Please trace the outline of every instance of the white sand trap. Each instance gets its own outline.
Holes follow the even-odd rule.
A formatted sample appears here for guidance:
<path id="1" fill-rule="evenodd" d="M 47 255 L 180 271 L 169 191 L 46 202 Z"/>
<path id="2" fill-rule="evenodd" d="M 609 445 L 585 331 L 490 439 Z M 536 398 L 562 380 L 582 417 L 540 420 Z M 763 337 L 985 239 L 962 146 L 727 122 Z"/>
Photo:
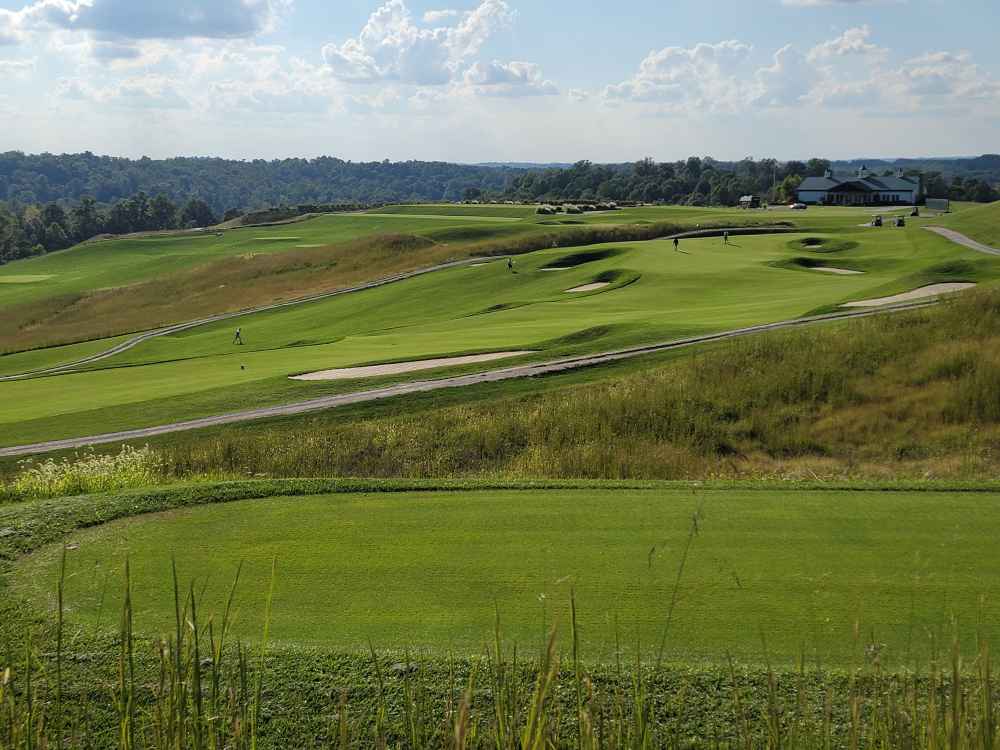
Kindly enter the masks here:
<path id="1" fill-rule="evenodd" d="M 469 267 L 474 268 L 490 265 L 490 262 L 477 262 L 479 263 L 474 263 L 469 265 Z"/>
<path id="2" fill-rule="evenodd" d="M 301 249 L 308 249 L 313 248 L 324 247 L 324 244 L 300 244 L 295 247 Z"/>
<path id="3" fill-rule="evenodd" d="M 333 369 L 295 376 L 290 379 L 304 381 L 320 381 L 363 378 L 398 374 L 450 366 L 486 362 L 534 353 L 531 349 L 483 354 L 384 364 L 380 365 Z"/>
<path id="4" fill-rule="evenodd" d="M 818 266 L 811 269 L 811 270 L 840 275 L 862 275 L 864 272 L 854 270 L 831 267 L 826 267 Z"/>
<path id="5" fill-rule="evenodd" d="M 845 303 L 842 307 L 852 307 L 857 308 L 874 307 L 916 300 L 964 290 L 975 287 L 975 283 L 941 283 L 925 286 L 908 292 L 886 297 Z"/>
<path id="6" fill-rule="evenodd" d="M 575 293 L 592 291 L 606 287 L 610 285 L 610 282 L 597 282 L 578 286 L 564 291 L 571 293 Z"/>

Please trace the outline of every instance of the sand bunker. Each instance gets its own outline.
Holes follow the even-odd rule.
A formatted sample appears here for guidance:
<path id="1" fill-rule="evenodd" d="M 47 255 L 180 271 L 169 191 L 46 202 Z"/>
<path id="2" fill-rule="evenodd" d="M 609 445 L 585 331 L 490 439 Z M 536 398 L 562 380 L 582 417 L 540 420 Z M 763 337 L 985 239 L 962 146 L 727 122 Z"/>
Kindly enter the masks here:
<path id="1" fill-rule="evenodd" d="M 809 269 L 811 270 L 840 275 L 859 275 L 865 272 L 853 270 L 832 267 L 816 266 Z"/>
<path id="2" fill-rule="evenodd" d="M 570 293 L 587 292 L 603 288 L 609 286 L 611 282 L 596 282 L 579 286 L 564 291 Z"/>
<path id="3" fill-rule="evenodd" d="M 943 294 L 965 290 L 977 286 L 972 283 L 956 283 L 941 283 L 925 286 L 908 292 L 886 297 L 845 303 L 842 307 L 866 308 L 899 303 L 937 296 Z"/>
<path id="4" fill-rule="evenodd" d="M 483 354 L 393 363 L 379 365 L 333 369 L 295 376 L 290 379 L 304 381 L 319 381 L 362 378 L 398 374 L 450 366 L 485 362 L 535 353 L 531 350 L 518 350 Z"/>
<path id="5" fill-rule="evenodd" d="M 300 244 L 295 247 L 301 249 L 307 249 L 323 247 L 325 246 L 322 244 Z"/>

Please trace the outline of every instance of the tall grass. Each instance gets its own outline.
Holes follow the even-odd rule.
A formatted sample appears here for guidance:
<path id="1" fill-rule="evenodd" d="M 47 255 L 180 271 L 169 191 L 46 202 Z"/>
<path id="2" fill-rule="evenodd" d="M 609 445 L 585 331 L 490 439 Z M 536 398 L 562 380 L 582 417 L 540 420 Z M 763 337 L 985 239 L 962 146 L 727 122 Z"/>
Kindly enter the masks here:
<path id="1" fill-rule="evenodd" d="M 350 677 L 352 687 L 337 689 L 325 681 L 289 684 L 297 673 L 281 671 L 280 654 L 268 659 L 268 615 L 255 659 L 249 646 L 228 642 L 238 571 L 221 618 L 203 615 L 196 586 L 183 586 L 174 572 L 175 623 L 173 633 L 149 641 L 134 633 L 135 606 L 126 563 L 125 594 L 119 625 L 109 649 L 101 653 L 115 665 L 93 664 L 87 641 L 67 628 L 60 596 L 53 633 L 37 636 L 28 628 L 19 649 L 6 648 L 0 660 L 0 748 L 11 750 L 54 748 L 118 748 L 122 750 L 245 750 L 292 747 L 381 748 L 493 748 L 497 750 L 568 748 L 623 750 L 702 747 L 736 748 L 886 748 L 990 750 L 1000 742 L 996 688 L 989 649 L 984 643 L 971 663 L 964 663 L 957 642 L 921 672 L 887 673 L 880 666 L 877 646 L 857 640 L 866 660 L 844 676 L 801 667 L 797 673 L 777 673 L 766 665 L 755 672 L 733 664 L 703 680 L 693 676 L 670 680 L 664 670 L 637 662 L 608 671 L 587 664 L 579 644 L 575 601 L 571 601 L 568 652 L 560 648 L 559 627 L 553 627 L 539 652 L 527 658 L 505 644 L 498 613 L 491 646 L 456 670 L 453 660 L 444 670 L 406 654 L 405 661 L 388 666 L 389 658 L 372 649 L 367 674 Z M 309 714 L 297 714 L 292 695 L 309 693 Z"/>
<path id="2" fill-rule="evenodd" d="M 159 454 L 148 447 L 137 448 L 124 444 L 118 454 L 97 454 L 92 451 L 57 461 L 51 458 L 38 462 L 29 459 L 19 462 L 19 471 L 6 486 L 0 485 L 0 499 L 25 500 L 64 496 L 152 486 L 162 481 L 164 477 L 164 464 Z"/>
<path id="3" fill-rule="evenodd" d="M 463 477 L 657 479 L 791 477 L 982 478 L 996 476 L 1000 460 L 995 448 L 1000 433 L 1000 290 L 967 295 L 933 309 L 853 322 L 842 326 L 776 333 L 738 340 L 666 365 L 579 386 L 384 417 L 346 421 L 339 414 L 311 416 L 272 427 L 233 428 L 207 436 L 191 434 L 174 437 L 162 451 L 169 473 L 181 476 L 209 472 L 277 476 Z"/>

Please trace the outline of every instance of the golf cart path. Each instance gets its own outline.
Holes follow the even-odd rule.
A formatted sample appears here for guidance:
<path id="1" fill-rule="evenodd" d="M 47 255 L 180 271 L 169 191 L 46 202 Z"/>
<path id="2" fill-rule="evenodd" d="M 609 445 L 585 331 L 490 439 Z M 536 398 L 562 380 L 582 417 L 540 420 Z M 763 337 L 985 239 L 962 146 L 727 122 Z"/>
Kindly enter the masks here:
<path id="1" fill-rule="evenodd" d="M 0 376 L 0 382 L 19 380 L 31 377 L 59 374 L 118 355 L 148 340 L 189 330 L 201 326 L 254 314 L 313 302 L 337 296 L 359 292 L 410 279 L 430 273 L 468 265 L 482 265 L 509 257 L 505 255 L 473 257 L 439 264 L 407 272 L 392 275 L 361 284 L 327 291 L 284 301 L 206 317 L 154 329 L 137 334 L 113 347 L 81 359 L 55 366 Z M 727 231 L 731 236 L 768 233 L 787 233 L 796 229 L 782 226 L 749 226 L 732 228 L 714 228 L 690 231 L 657 239 L 691 239 L 718 236 Z"/>
<path id="2" fill-rule="evenodd" d="M 0 457 L 21 456 L 143 438 L 196 429 L 320 411 L 347 405 L 380 400 L 405 395 L 557 373 L 628 359 L 648 354 L 778 330 L 892 313 L 920 308 L 935 304 L 927 301 L 874 310 L 840 312 L 757 325 L 716 333 L 591 355 L 509 367 L 488 371 L 429 380 L 414 381 L 283 405 L 257 408 L 221 415 L 171 423 L 159 426 L 1 448 Z"/>
<path id="3" fill-rule="evenodd" d="M 998 256 L 1000 256 L 1000 249 L 989 246 L 972 239 L 961 233 L 951 229 L 935 226 L 926 226 L 925 229 L 970 249 L 983 253 Z"/>

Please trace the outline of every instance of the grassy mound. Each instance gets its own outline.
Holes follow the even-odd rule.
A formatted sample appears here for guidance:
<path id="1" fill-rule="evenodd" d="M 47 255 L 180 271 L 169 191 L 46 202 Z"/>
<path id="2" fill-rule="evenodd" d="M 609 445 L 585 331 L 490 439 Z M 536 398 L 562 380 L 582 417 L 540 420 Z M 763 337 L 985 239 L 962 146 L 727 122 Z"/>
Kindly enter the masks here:
<path id="1" fill-rule="evenodd" d="M 572 268 L 586 264 L 604 260 L 614 257 L 621 254 L 620 250 L 609 248 L 604 249 L 592 250 L 578 252 L 563 256 L 548 262 L 546 267 L 555 268 Z"/>
<path id="2" fill-rule="evenodd" d="M 851 632 L 859 610 L 879 636 L 885 666 L 929 660 L 929 645 L 911 643 L 912 631 L 939 627 L 944 586 L 931 574 L 914 584 L 912 560 L 919 555 L 921 571 L 949 571 L 947 602 L 954 617 L 989 642 L 1000 640 L 1000 605 L 981 605 L 982 595 L 992 601 L 989 574 L 1000 562 L 1000 515 L 981 512 L 1000 501 L 1000 493 L 715 489 L 618 490 L 612 484 L 605 488 L 537 491 L 531 489 L 331 495 L 225 503 L 72 533 L 67 540 L 65 603 L 73 624 L 88 630 L 111 624 L 105 614 L 122 608 L 124 558 L 129 558 L 138 632 L 167 633 L 174 617 L 171 568 L 197 580 L 205 612 L 223 610 L 238 566 L 241 582 L 232 606 L 242 613 L 231 629 L 236 638 L 255 639 L 264 616 L 259 593 L 267 589 L 275 554 L 281 571 L 270 632 L 278 642 L 364 653 L 370 640 L 388 649 L 475 656 L 499 608 L 509 639 L 530 644 L 549 623 L 568 620 L 570 591 L 575 592 L 580 646 L 591 660 L 614 663 L 617 637 L 627 643 L 655 643 L 662 627 L 662 613 L 649 602 L 669 602 L 693 515 L 698 516 L 698 539 L 686 558 L 681 605 L 675 612 L 667 657 L 672 663 L 711 663 L 728 654 L 743 662 L 756 660 L 761 630 L 766 631 L 773 660 L 791 668 L 805 647 L 812 661 L 848 668 L 854 653 Z M 12 587 L 44 609 L 60 574 L 61 544 L 18 563 Z M 823 624 L 814 622 L 815 586 L 822 586 Z M 949 545 L 931 543 L 940 528 L 949 528 Z M 899 535 L 892 519 L 907 517 L 907 534 Z M 756 630 L 742 626 L 753 618 Z"/>
<path id="3" fill-rule="evenodd" d="M 967 208 L 950 215 L 943 219 L 934 219 L 932 223 L 937 223 L 960 232 L 978 241 L 995 248 L 1000 249 L 1000 201 Z"/>
<path id="4" fill-rule="evenodd" d="M 861 244 L 856 241 L 838 238 L 822 237 L 807 237 L 788 242 L 787 247 L 794 252 L 800 252 L 805 251 L 817 253 L 836 253 L 845 252 L 856 248 Z"/>

